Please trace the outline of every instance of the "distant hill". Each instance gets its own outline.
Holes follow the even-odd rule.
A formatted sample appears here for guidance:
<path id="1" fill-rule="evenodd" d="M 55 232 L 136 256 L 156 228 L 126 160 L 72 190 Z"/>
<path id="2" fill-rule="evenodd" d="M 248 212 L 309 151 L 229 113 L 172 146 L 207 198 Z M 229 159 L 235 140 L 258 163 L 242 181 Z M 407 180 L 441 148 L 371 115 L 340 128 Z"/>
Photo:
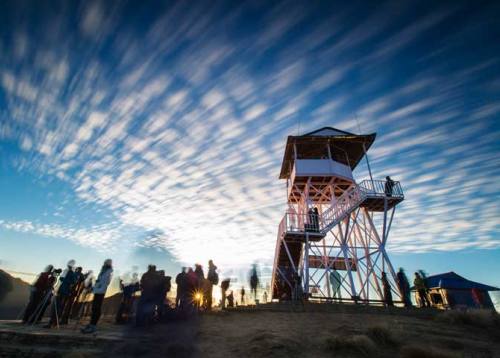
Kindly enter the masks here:
<path id="1" fill-rule="evenodd" d="M 0 319 L 16 319 L 28 301 L 30 292 L 30 285 L 22 280 L 14 277 L 2 270 L 0 270 L 0 280 L 1 284 L 0 293 Z M 4 297 L 3 293 L 6 293 Z"/>

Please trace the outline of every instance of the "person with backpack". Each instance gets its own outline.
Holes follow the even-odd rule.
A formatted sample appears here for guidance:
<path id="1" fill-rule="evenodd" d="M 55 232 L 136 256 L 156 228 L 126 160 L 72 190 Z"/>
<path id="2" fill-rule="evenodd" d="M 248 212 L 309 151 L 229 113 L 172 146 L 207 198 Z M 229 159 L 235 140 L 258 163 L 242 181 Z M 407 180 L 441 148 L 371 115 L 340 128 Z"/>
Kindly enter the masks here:
<path id="1" fill-rule="evenodd" d="M 212 296 L 213 286 L 214 286 L 218 285 L 219 279 L 218 273 L 216 271 L 218 266 L 214 265 L 214 264 L 212 260 L 209 260 L 208 265 L 208 270 L 207 279 L 210 283 L 210 285 L 207 284 L 209 283 L 205 283 L 203 295 L 204 295 L 204 305 L 207 310 L 210 310 L 212 306 Z"/>
<path id="2" fill-rule="evenodd" d="M 106 259 L 104 262 L 100 272 L 94 285 L 93 290 L 94 297 L 92 303 L 92 310 L 90 323 L 85 327 L 81 329 L 81 333 L 94 333 L 96 330 L 96 326 L 101 315 L 102 306 L 107 289 L 111 281 L 113 272 L 112 263 L 112 259 Z"/>

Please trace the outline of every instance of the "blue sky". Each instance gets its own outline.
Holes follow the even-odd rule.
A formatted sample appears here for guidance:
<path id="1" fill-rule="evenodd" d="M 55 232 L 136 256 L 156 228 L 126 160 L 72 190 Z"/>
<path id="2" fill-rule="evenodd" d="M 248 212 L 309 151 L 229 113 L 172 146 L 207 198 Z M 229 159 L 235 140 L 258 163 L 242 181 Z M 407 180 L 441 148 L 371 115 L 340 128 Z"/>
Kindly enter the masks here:
<path id="1" fill-rule="evenodd" d="M 329 126 L 358 133 L 378 133 L 369 155 L 375 178 L 390 176 L 401 181 L 407 197 L 396 213 L 388 248 L 395 265 L 435 273 L 451 270 L 478 281 L 500 286 L 500 200 L 500 45 L 499 4 L 494 2 L 424 1 L 366 2 L 189 2 L 3 1 L 0 10 L 0 267 L 26 272 L 37 272 L 48 263 L 62 265 L 72 257 L 85 267 L 98 268 L 104 258 L 112 256 L 119 271 L 125 272 L 135 265 L 144 267 L 150 260 L 174 273 L 179 265 L 214 260 L 224 273 L 245 272 L 254 260 L 268 266 L 273 258 L 277 227 L 285 209 L 285 184 L 277 179 L 287 136 Z M 363 163 L 354 173 L 358 181 L 368 176 Z"/>

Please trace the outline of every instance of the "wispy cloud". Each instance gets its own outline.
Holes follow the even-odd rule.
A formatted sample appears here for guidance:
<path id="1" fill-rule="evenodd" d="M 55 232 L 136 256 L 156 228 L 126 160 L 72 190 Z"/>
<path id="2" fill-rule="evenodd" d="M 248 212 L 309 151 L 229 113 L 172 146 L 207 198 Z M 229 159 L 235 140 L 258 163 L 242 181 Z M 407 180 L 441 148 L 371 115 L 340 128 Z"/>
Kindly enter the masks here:
<path id="1" fill-rule="evenodd" d="M 188 6 L 180 2 L 164 7 L 147 22 L 129 23 L 123 20 L 130 7 L 91 1 L 78 9 L 77 28 L 61 19 L 74 11 L 68 8 L 64 14 L 49 14 L 41 21 L 59 23 L 58 31 L 7 32 L 11 39 L 0 48 L 13 48 L 12 57 L 0 53 L 0 80 L 1 86 L 0 137 L 18 143 L 10 165 L 68 183 L 80 202 L 105 208 L 112 213 L 111 223 L 85 228 L 76 225 L 36 224 L 23 219 L 3 221 L 0 225 L 5 229 L 67 239 L 103 250 L 130 236 L 129 227 L 162 232 L 153 239 L 126 241 L 131 244 L 168 248 L 180 261 L 191 262 L 212 259 L 228 266 L 273 258 L 276 230 L 285 206 L 285 187 L 277 179 L 286 136 L 328 125 L 355 131 L 378 131 L 378 139 L 369 154 L 377 176 L 389 174 L 402 181 L 407 197 L 395 220 L 389 246 L 394 251 L 456 250 L 466 248 L 498 248 L 498 191 L 498 101 L 493 91 L 487 103 L 469 102 L 470 92 L 483 84 L 475 81 L 492 67 L 482 66 L 464 77 L 462 72 L 473 67 L 468 61 L 452 69 L 442 65 L 431 71 L 425 63 L 405 62 L 405 69 L 393 74 L 389 69 L 402 65 L 392 58 L 440 25 L 452 12 L 427 12 L 414 22 L 392 30 L 392 13 L 373 8 L 364 21 L 356 19 L 339 27 L 336 11 L 281 4 L 272 9 L 247 3 L 227 11 L 222 7 Z M 247 30 L 239 26 L 249 15 L 260 26 Z M 345 8 L 344 14 L 355 14 L 356 8 Z M 323 20 L 310 24 L 320 14 Z M 358 178 L 366 175 L 360 167 Z"/>

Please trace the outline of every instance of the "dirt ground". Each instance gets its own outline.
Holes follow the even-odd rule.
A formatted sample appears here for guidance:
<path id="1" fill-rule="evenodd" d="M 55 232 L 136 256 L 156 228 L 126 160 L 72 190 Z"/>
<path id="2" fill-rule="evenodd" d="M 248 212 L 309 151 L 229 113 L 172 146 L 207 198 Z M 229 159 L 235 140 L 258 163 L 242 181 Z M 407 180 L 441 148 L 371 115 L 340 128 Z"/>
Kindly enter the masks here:
<path id="1" fill-rule="evenodd" d="M 25 327 L 14 321 L 0 322 L 0 356 L 95 357 L 133 356 L 152 357 L 414 357 L 500 357 L 500 327 L 498 316 L 487 312 L 468 314 L 438 312 L 431 310 L 388 309 L 347 305 L 328 305 L 312 304 L 292 307 L 284 304 L 271 304 L 253 308 L 241 308 L 225 312 L 217 311 L 186 320 L 139 329 L 131 326 L 117 326 L 104 319 L 97 334 L 88 336 L 80 334 L 76 326 L 71 324 L 60 329 L 47 330 L 41 327 Z"/>

